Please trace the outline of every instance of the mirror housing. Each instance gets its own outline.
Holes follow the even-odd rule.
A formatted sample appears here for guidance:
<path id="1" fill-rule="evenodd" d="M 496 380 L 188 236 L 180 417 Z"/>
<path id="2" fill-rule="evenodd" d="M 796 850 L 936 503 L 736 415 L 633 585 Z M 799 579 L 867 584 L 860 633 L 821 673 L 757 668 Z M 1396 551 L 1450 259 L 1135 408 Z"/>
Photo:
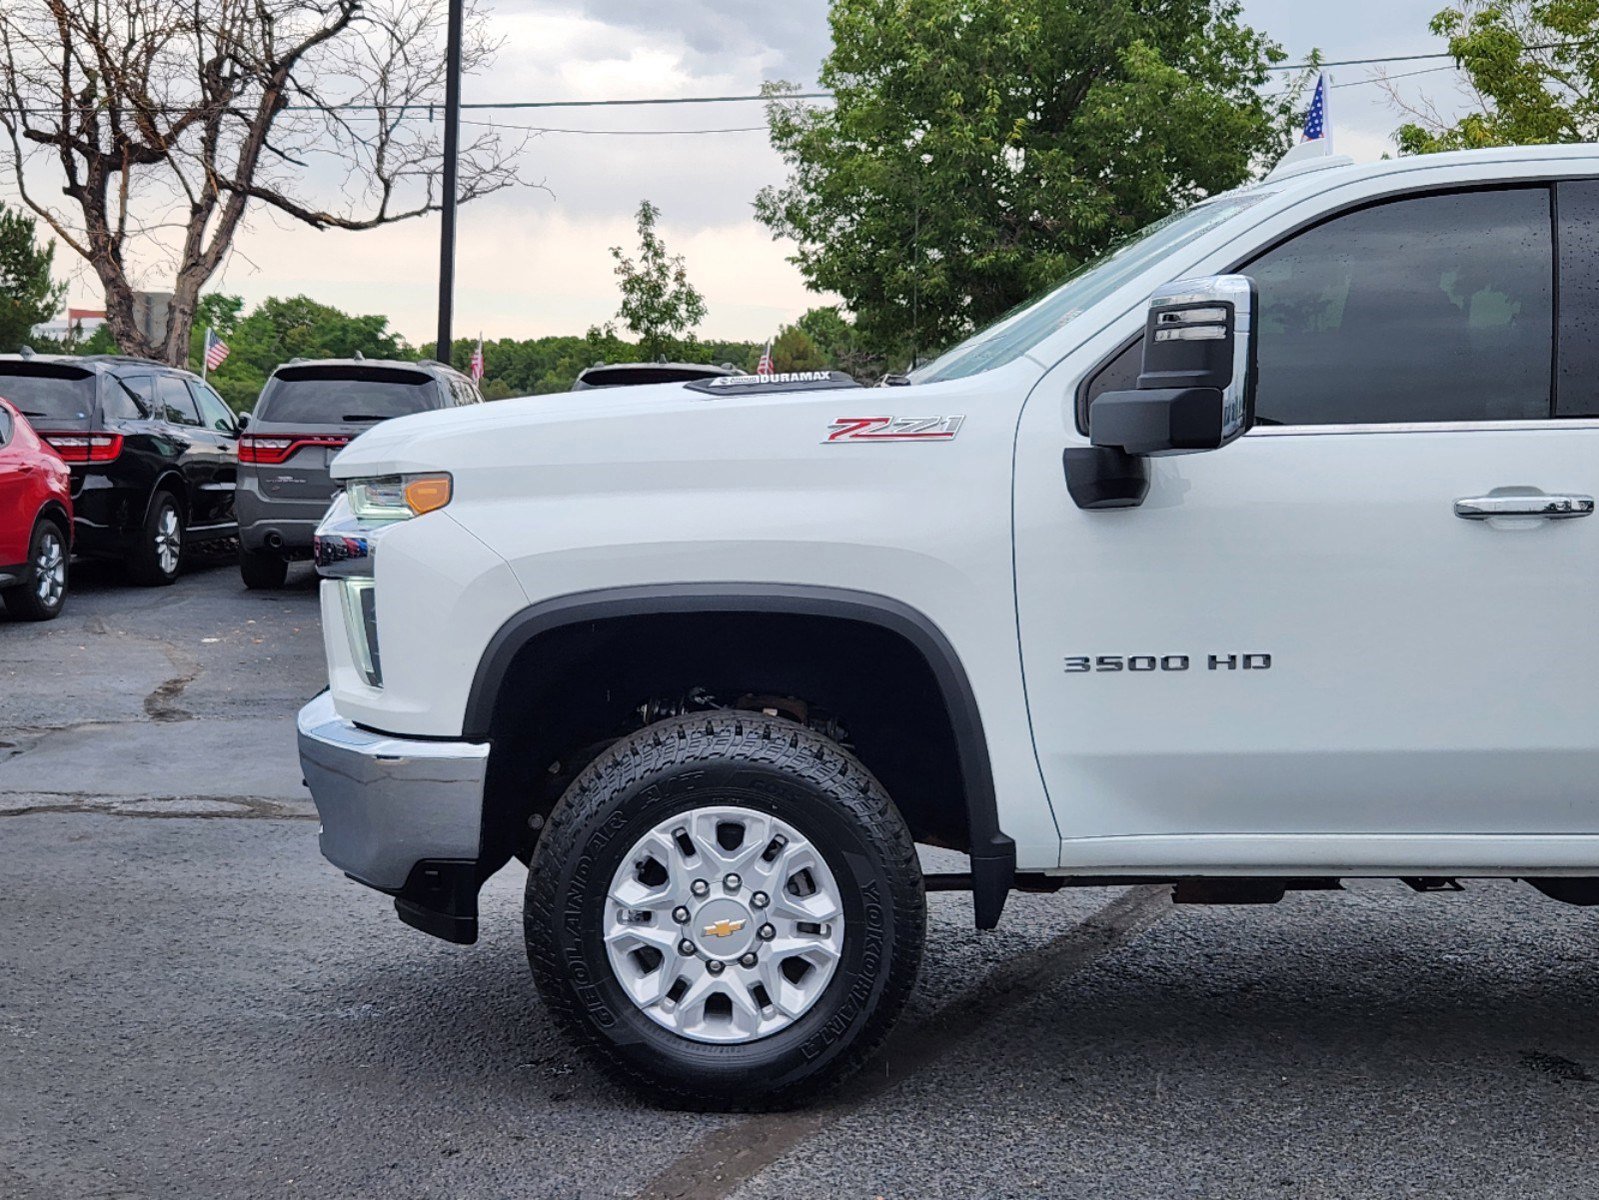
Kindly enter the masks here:
<path id="1" fill-rule="evenodd" d="M 1249 276 L 1226 275 L 1183 280 L 1164 286 L 1151 296 L 1145 328 L 1142 371 L 1134 389 L 1104 393 L 1094 400 L 1088 413 L 1091 447 L 1067 449 L 1065 459 L 1068 486 L 1074 500 L 1083 508 L 1133 507 L 1141 503 L 1149 485 L 1142 457 L 1214 450 L 1229 444 L 1253 426 L 1256 373 L 1256 288 Z"/>
<path id="2" fill-rule="evenodd" d="M 243 412 L 238 414 L 236 420 L 237 428 L 241 431 L 248 427 L 252 414 L 253 410 Z"/>

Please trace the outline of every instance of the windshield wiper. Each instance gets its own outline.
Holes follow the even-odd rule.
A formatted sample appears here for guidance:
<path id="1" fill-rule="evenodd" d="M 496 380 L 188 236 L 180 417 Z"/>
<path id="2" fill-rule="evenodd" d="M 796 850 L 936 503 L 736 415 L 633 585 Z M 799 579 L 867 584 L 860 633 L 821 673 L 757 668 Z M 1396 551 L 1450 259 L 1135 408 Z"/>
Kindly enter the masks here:
<path id="1" fill-rule="evenodd" d="M 52 415 L 50 413 L 21 409 L 16 410 L 23 415 L 30 418 L 39 417 L 48 417 Z"/>
<path id="2" fill-rule="evenodd" d="M 383 416 L 368 414 L 344 414 L 341 419 L 346 422 L 356 423 L 357 422 L 378 422 L 389 418 Z"/>

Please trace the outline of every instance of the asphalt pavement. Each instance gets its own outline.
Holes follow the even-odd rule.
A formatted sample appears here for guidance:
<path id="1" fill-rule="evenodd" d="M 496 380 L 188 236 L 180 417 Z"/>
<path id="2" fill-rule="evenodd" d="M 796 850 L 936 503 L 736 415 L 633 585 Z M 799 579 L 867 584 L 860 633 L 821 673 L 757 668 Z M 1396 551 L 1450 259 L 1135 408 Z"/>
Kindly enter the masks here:
<path id="1" fill-rule="evenodd" d="M 933 895 L 927 961 L 912 1009 L 881 1060 L 830 1103 L 798 1114 L 735 1117 L 656 1111 L 600 1078 L 546 1022 L 528 976 L 518 928 L 522 869 L 507 868 L 484 889 L 482 942 L 453 948 L 399 925 L 387 900 L 344 879 L 315 853 L 315 820 L 294 761 L 292 712 L 323 683 L 314 583 L 301 567 L 284 593 L 246 593 L 225 560 L 158 592 L 127 588 L 107 569 L 83 568 L 63 619 L 37 627 L 0 619 L 0 1198 L 50 1197 L 716 1198 L 1161 1197 L 1578 1197 L 1594 1192 L 1599 1074 L 1599 913 L 1558 905 L 1515 883 L 1468 883 L 1464 892 L 1417 896 L 1396 882 L 1371 882 L 1260 907 L 1173 908 L 1158 887 L 1013 897 L 1000 931 L 976 933 L 967 896 Z"/>

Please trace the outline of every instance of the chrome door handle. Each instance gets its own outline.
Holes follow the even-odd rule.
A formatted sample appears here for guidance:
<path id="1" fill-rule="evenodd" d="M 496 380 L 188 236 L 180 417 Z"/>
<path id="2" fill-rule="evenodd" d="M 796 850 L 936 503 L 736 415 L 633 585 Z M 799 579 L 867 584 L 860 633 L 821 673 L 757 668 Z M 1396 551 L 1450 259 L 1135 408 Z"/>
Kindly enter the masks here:
<path id="1" fill-rule="evenodd" d="M 1501 494 L 1457 499 L 1454 504 L 1455 515 L 1463 519 L 1480 521 L 1501 517 L 1540 518 L 1554 520 L 1591 516 L 1595 510 L 1595 498 L 1586 495 L 1533 493 L 1529 494 Z"/>

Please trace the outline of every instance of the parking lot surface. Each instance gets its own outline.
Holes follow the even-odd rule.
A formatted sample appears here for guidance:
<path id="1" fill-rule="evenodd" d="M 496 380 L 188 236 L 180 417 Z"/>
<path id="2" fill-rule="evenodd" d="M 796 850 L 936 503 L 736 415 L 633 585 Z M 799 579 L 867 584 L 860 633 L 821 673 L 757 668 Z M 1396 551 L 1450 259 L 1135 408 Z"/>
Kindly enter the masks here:
<path id="1" fill-rule="evenodd" d="M 927 960 L 914 1005 L 883 1059 L 829 1104 L 796 1114 L 719 1116 L 653 1110 L 601 1079 L 546 1022 L 527 975 L 518 926 L 522 870 L 510 867 L 485 888 L 481 944 L 452 948 L 398 925 L 386 900 L 343 879 L 315 853 L 315 821 L 294 760 L 292 712 L 323 684 L 314 584 L 302 567 L 283 593 L 246 593 L 227 563 L 194 569 L 171 590 L 125 589 L 110 572 L 80 569 L 66 616 L 47 626 L 0 622 L 0 1196 L 7 1197 L 797 1197 L 1567 1197 L 1589 1194 L 1599 1163 L 1592 1137 L 1599 1100 L 1599 914 L 1556 904 L 1515 883 L 1468 883 L 1465 892 L 1423 896 L 1381 881 L 1255 908 L 1173 908 L 1158 887 L 1013 897 L 997 933 L 975 933 L 966 896 L 933 895 Z"/>

